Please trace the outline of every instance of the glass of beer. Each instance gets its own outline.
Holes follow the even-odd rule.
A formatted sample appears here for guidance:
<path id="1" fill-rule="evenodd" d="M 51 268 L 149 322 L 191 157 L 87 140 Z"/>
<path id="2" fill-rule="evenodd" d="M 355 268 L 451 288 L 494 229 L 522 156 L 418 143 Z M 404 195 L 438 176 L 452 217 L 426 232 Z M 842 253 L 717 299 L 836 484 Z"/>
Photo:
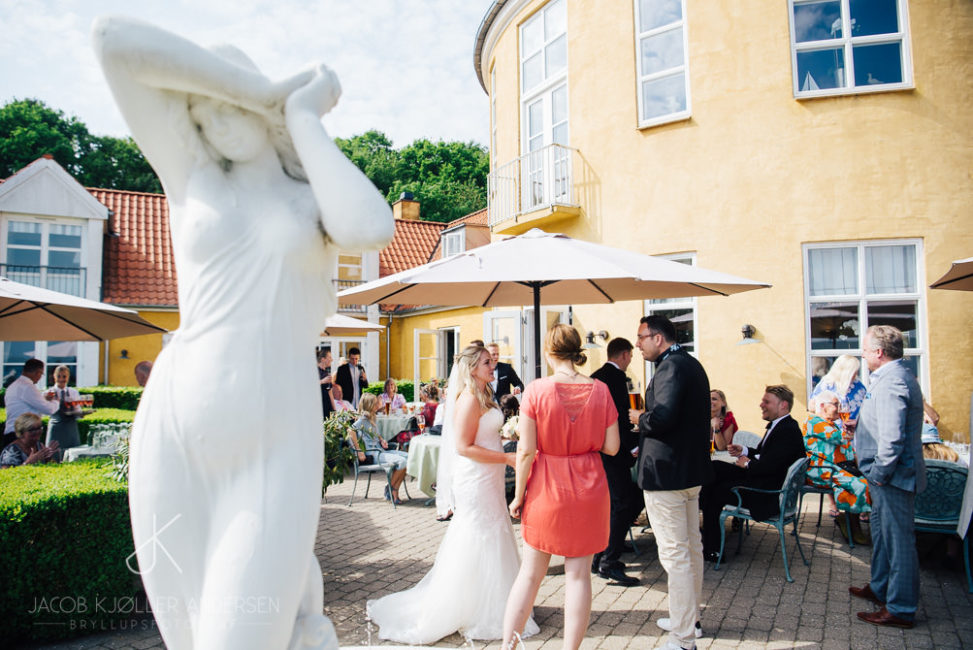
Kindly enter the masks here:
<path id="1" fill-rule="evenodd" d="M 643 402 L 643 398 L 641 394 L 637 392 L 631 392 L 628 394 L 629 400 L 629 404 L 631 409 L 639 410 L 643 410 L 644 405 Z"/>
<path id="2" fill-rule="evenodd" d="M 391 403 L 389 402 L 385 402 L 384 407 L 384 414 L 389 417 L 390 413 Z"/>

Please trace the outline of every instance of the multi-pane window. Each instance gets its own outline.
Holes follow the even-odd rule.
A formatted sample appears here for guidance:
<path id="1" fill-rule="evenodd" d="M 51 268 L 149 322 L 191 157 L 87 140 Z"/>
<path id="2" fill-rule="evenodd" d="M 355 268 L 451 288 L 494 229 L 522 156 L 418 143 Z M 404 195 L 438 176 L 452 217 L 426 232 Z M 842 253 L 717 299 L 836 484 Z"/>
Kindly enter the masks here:
<path id="1" fill-rule="evenodd" d="M 567 20 L 565 0 L 552 0 L 520 27 L 521 101 L 522 105 L 523 151 L 520 174 L 521 196 L 521 207 L 525 210 L 564 201 L 569 194 L 570 164 L 568 149 L 563 148 L 569 145 L 567 63 Z"/>
<path id="2" fill-rule="evenodd" d="M 635 18 L 638 104 L 639 126 L 644 127 L 686 118 L 691 114 L 688 69 L 688 51 L 685 24 L 685 11 L 684 0 L 635 0 Z"/>
<path id="3" fill-rule="evenodd" d="M 12 280 L 84 297 L 84 274 L 82 260 L 83 227 L 79 225 L 11 220 L 7 222 L 5 260 L 2 274 Z"/>
<path id="4" fill-rule="evenodd" d="M 697 302 L 695 297 L 683 297 L 681 298 L 651 299 L 644 301 L 644 311 L 646 316 L 655 314 L 667 317 L 674 325 L 676 332 L 676 342 L 694 356 L 699 356 L 695 346 L 696 318 L 696 310 Z M 696 265 L 696 253 L 681 253 L 679 254 L 658 256 L 660 258 L 692 266 Z M 646 361 L 646 376 L 651 377 L 654 371 L 654 363 Z"/>
<path id="5" fill-rule="evenodd" d="M 453 232 L 443 234 L 442 239 L 442 251 L 443 257 L 448 257 L 465 251 L 465 230 L 461 228 Z"/>
<path id="6" fill-rule="evenodd" d="M 907 20 L 907 0 L 789 0 L 794 90 L 796 98 L 912 87 L 911 61 Z"/>
<path id="7" fill-rule="evenodd" d="M 804 246 L 804 262 L 807 315 L 808 392 L 839 355 L 850 354 L 860 358 L 865 330 L 871 325 L 893 325 L 904 333 L 905 363 L 921 381 L 924 365 L 923 296 L 919 279 L 920 244 L 915 239 L 879 242 L 809 244 Z"/>
<path id="8" fill-rule="evenodd" d="M 5 388 L 21 374 L 24 362 L 33 357 L 45 362 L 46 383 L 43 379 L 38 385 L 54 386 L 53 374 L 57 366 L 62 365 L 67 366 L 70 372 L 69 385 L 76 385 L 77 379 L 78 353 L 78 343 L 71 341 L 64 342 L 54 341 L 41 342 L 27 341 L 6 341 L 1 344 L 3 364 L 2 368 L 3 376 L 2 383 Z"/>

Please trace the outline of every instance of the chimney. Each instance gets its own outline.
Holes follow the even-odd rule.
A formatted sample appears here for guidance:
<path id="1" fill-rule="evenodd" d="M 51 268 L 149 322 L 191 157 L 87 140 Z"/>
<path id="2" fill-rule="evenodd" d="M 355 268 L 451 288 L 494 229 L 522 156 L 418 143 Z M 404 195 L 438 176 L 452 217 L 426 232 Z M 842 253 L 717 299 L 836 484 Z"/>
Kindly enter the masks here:
<path id="1" fill-rule="evenodd" d="M 412 220 L 418 221 L 420 217 L 420 203 L 415 200 L 412 192 L 402 192 L 399 199 L 392 204 L 393 216 L 397 219 Z"/>

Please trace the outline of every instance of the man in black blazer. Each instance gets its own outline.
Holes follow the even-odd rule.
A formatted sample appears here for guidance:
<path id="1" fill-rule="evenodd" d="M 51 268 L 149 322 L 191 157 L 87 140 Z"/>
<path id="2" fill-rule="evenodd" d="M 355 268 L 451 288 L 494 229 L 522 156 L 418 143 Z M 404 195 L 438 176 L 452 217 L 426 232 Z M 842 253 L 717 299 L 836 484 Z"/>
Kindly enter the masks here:
<path id="1" fill-rule="evenodd" d="M 348 349 L 348 363 L 340 366 L 336 372 L 334 382 L 341 386 L 344 397 L 356 408 L 359 400 L 368 385 L 365 369 L 360 364 L 360 351 L 356 346 Z"/>
<path id="2" fill-rule="evenodd" d="M 491 343 L 486 347 L 490 353 L 494 368 L 494 379 L 491 383 L 494 390 L 494 399 L 499 403 L 500 398 L 507 394 L 519 395 L 525 386 L 510 364 L 504 363 L 499 361 L 499 345 L 496 343 Z"/>
<path id="3" fill-rule="evenodd" d="M 791 463 L 805 456 L 805 447 L 800 426 L 790 415 L 793 402 L 793 392 L 785 385 L 767 386 L 760 404 L 763 419 L 768 422 L 767 431 L 756 449 L 734 444 L 728 446 L 729 455 L 736 457 L 735 465 L 716 460 L 712 462 L 716 476 L 714 482 L 705 488 L 702 495 L 704 551 L 707 560 L 716 561 L 720 541 L 719 516 L 724 505 L 738 503 L 730 488 L 740 486 L 771 490 L 780 490 Z M 766 519 L 778 513 L 779 495 L 754 493 L 743 491 L 743 504 L 756 519 Z"/>
<path id="4" fill-rule="evenodd" d="M 633 346 L 626 338 L 615 338 L 608 342 L 607 351 L 608 361 L 590 376 L 607 384 L 617 410 L 621 445 L 615 456 L 601 455 L 608 483 L 610 495 L 610 533 L 608 545 L 603 552 L 595 554 L 592 564 L 592 571 L 607 579 L 614 580 L 625 586 L 631 586 L 639 583 L 638 579 L 624 574 L 625 565 L 620 561 L 626 534 L 629 528 L 644 506 L 642 492 L 632 479 L 631 471 L 638 449 L 638 437 L 629 420 L 628 378 L 625 372 L 632 359 Z"/>
<path id="5" fill-rule="evenodd" d="M 637 423 L 640 439 L 639 484 L 644 491 L 646 510 L 657 544 L 660 562 L 668 575 L 669 617 L 657 620 L 658 627 L 670 631 L 670 642 L 682 648 L 695 648 L 695 639 L 703 633 L 698 625 L 703 579 L 703 552 L 698 523 L 700 490 L 712 477 L 710 458 L 710 390 L 707 376 L 700 363 L 677 343 L 675 329 L 671 321 L 659 314 L 641 318 L 637 344 L 645 360 L 655 362 L 655 371 L 646 392 L 644 412 L 629 410 L 630 422 Z"/>

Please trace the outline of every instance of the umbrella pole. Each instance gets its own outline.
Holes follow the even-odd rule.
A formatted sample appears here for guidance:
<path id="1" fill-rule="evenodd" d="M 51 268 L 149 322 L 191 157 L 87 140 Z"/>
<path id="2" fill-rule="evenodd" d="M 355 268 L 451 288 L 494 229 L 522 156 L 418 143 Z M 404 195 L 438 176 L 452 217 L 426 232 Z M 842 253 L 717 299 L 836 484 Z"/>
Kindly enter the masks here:
<path id="1" fill-rule="evenodd" d="M 534 314 L 534 342 L 535 364 L 535 379 L 541 378 L 541 358 L 540 360 L 541 344 L 540 340 L 541 334 L 541 316 L 540 307 L 541 303 L 540 298 L 541 282 L 532 283 L 533 292 Z"/>

